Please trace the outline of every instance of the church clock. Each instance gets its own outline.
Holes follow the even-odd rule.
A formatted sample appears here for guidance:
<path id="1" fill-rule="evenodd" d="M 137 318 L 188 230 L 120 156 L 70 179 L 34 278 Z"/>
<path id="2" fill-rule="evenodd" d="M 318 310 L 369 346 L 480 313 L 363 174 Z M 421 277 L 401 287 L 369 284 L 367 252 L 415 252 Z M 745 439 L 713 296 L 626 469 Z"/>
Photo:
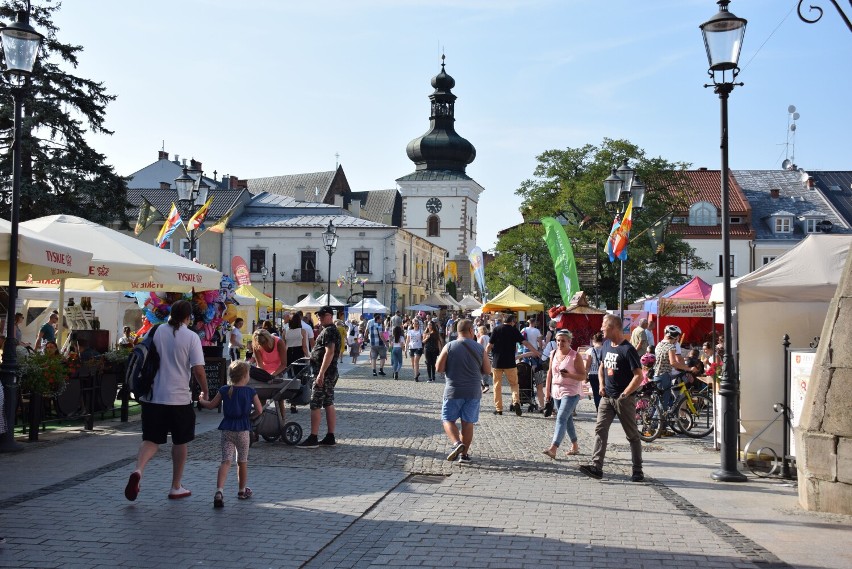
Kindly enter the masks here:
<path id="1" fill-rule="evenodd" d="M 427 211 L 433 214 L 437 214 L 441 210 L 442 206 L 442 201 L 438 198 L 434 197 L 427 200 L 426 205 Z"/>

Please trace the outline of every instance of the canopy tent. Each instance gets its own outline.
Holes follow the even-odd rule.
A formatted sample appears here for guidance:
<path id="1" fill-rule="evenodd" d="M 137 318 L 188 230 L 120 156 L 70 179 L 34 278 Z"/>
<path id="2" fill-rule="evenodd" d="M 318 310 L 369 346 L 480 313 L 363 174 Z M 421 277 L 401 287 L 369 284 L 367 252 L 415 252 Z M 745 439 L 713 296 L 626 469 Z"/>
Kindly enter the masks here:
<path id="1" fill-rule="evenodd" d="M 371 298 L 366 298 L 353 305 L 348 308 L 348 312 L 351 314 L 358 314 L 362 313 L 375 314 L 375 313 L 386 314 L 389 310 L 386 306 L 382 305 L 378 300 Z"/>
<path id="2" fill-rule="evenodd" d="M 814 339 L 821 335 L 824 322 L 842 274 L 852 241 L 852 234 L 811 234 L 795 247 L 773 261 L 742 277 L 737 284 L 735 299 L 735 352 L 739 358 L 741 424 L 744 430 L 743 441 L 751 439 L 757 431 L 777 415 L 773 410 L 773 404 L 784 400 L 784 384 L 785 380 L 782 335 L 789 334 L 792 348 L 807 348 Z M 777 449 L 782 448 L 782 426 L 777 421 L 761 438 L 754 447 L 767 446 Z"/>
<path id="3" fill-rule="evenodd" d="M 85 243 L 87 249 L 92 250 L 92 259 L 87 271 L 88 277 L 44 280 L 33 281 L 36 285 L 53 288 L 60 287 L 61 281 L 65 282 L 65 288 L 83 290 L 182 292 L 214 290 L 220 287 L 222 273 L 130 236 L 78 217 L 63 215 L 52 215 L 21 223 L 21 227 L 46 237 L 64 242 Z"/>
<path id="4" fill-rule="evenodd" d="M 294 305 L 293 304 L 293 308 L 299 310 L 317 310 L 325 305 L 320 303 L 318 300 L 314 299 L 310 293 L 301 300 Z"/>
<path id="5" fill-rule="evenodd" d="M 264 307 L 271 308 L 273 304 L 272 298 L 261 291 L 252 285 L 248 284 L 246 285 L 242 285 L 236 289 L 235 293 L 241 297 L 247 297 L 253 299 L 258 307 Z M 285 306 L 281 301 L 276 299 L 275 304 L 275 310 L 283 310 Z"/>
<path id="6" fill-rule="evenodd" d="M 464 295 L 462 299 L 458 303 L 462 309 L 469 310 L 474 310 L 478 309 L 482 307 L 482 303 L 475 298 L 469 295 Z"/>
<path id="7" fill-rule="evenodd" d="M 444 308 L 461 309 L 461 305 L 447 293 L 438 294 L 433 292 L 431 295 L 421 301 L 421 304 Z"/>
<path id="8" fill-rule="evenodd" d="M 66 240 L 60 241 L 39 235 L 19 225 L 17 256 L 17 264 L 18 284 L 25 285 L 33 279 L 45 279 L 58 278 L 62 276 L 87 275 L 92 257 L 91 253 L 65 244 Z M 11 223 L 0 218 L 0 280 L 7 283 L 10 266 Z"/>
<path id="9" fill-rule="evenodd" d="M 673 324 L 679 326 L 683 332 L 680 342 L 684 344 L 700 344 L 712 337 L 714 324 L 714 317 L 710 298 L 713 287 L 696 275 L 686 283 L 663 295 L 658 299 L 655 337 L 659 340 L 666 326 Z M 721 327 L 717 327 L 716 333 L 721 335 Z"/>
<path id="10" fill-rule="evenodd" d="M 515 311 L 532 311 L 536 310 L 543 311 L 545 306 L 540 302 L 524 294 L 511 284 L 480 308 L 484 312 Z"/>
<path id="11" fill-rule="evenodd" d="M 424 304 L 414 304 L 416 305 L 411 305 L 405 308 L 407 311 L 411 311 L 418 312 L 422 311 L 425 312 L 438 312 L 440 309 L 436 307 Z"/>
<path id="12" fill-rule="evenodd" d="M 337 307 L 341 307 L 345 306 L 345 302 L 338 300 L 334 295 L 328 296 L 327 294 L 323 294 L 316 299 L 316 302 L 320 303 L 320 307 L 325 306 Z"/>
<path id="13" fill-rule="evenodd" d="M 566 329 L 572 331 L 572 348 L 576 349 L 581 346 L 590 345 L 592 336 L 601 329 L 603 318 L 608 312 L 590 306 L 583 290 L 574 294 L 568 307 L 561 306 L 552 308 L 548 311 L 549 316 L 557 321 L 557 329 Z"/>

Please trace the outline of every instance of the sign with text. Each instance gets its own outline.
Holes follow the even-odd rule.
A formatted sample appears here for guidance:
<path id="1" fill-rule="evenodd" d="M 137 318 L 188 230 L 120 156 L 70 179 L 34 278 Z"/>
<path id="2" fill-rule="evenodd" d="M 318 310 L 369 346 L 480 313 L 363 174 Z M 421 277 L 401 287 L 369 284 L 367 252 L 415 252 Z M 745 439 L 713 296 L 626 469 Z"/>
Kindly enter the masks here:
<path id="1" fill-rule="evenodd" d="M 231 263 L 232 273 L 233 277 L 239 286 L 250 285 L 251 283 L 250 273 L 247 265 L 244 259 L 239 256 L 234 256 Z"/>
<path id="2" fill-rule="evenodd" d="M 790 368 L 790 399 L 789 403 L 791 415 L 790 452 L 792 456 L 796 456 L 794 430 L 799 424 L 800 418 L 804 405 L 804 401 L 815 360 L 816 349 L 790 349 L 788 353 Z"/>
<path id="3" fill-rule="evenodd" d="M 673 301 L 665 299 L 660 299 L 659 306 L 659 310 L 660 316 L 677 317 L 700 317 L 713 318 L 712 306 L 706 301 L 702 300 L 681 300 Z"/>

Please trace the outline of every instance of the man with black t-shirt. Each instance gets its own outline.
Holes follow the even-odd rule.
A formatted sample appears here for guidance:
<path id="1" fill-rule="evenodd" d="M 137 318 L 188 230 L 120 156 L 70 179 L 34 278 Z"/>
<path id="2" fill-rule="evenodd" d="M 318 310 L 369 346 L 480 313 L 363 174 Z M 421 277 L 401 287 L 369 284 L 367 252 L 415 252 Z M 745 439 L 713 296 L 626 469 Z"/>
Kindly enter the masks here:
<path id="1" fill-rule="evenodd" d="M 594 479 L 601 479 L 610 426 L 615 416 L 617 415 L 630 445 L 633 471 L 631 479 L 634 483 L 644 481 L 641 443 L 635 417 L 635 391 L 639 389 L 643 378 L 639 354 L 631 343 L 623 338 L 621 317 L 609 314 L 604 317 L 601 331 L 605 339 L 602 349 L 602 358 L 599 368 L 600 394 L 602 397 L 598 411 L 595 429 L 595 446 L 591 464 L 580 466 L 580 471 Z"/>
<path id="2" fill-rule="evenodd" d="M 505 324 L 496 327 L 492 332 L 486 352 L 492 359 L 492 371 L 494 386 L 494 394 L 495 414 L 502 415 L 502 378 L 504 373 L 509 383 L 512 395 L 512 403 L 509 409 L 520 416 L 522 412 L 519 393 L 517 366 L 516 362 L 517 344 L 523 344 L 537 358 L 540 354 L 537 348 L 527 341 L 516 327 L 516 315 L 508 314 L 505 319 Z"/>

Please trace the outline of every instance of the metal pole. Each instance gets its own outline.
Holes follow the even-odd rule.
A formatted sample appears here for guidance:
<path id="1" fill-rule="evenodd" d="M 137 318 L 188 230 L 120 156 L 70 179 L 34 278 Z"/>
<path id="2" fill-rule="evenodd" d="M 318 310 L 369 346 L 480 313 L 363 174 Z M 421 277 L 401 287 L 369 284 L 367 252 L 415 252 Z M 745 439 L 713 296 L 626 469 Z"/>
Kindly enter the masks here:
<path id="1" fill-rule="evenodd" d="M 277 262 L 277 254 L 273 252 L 272 259 L 273 257 L 272 277 L 273 275 L 272 288 L 272 317 L 273 327 L 276 327 L 276 296 Z"/>
<path id="2" fill-rule="evenodd" d="M 328 256 L 328 264 L 327 287 L 327 304 L 331 305 L 330 304 L 330 298 L 331 276 L 331 261 L 333 252 L 331 248 L 327 248 Z"/>
<path id="3" fill-rule="evenodd" d="M 788 411 L 790 400 L 789 390 L 790 382 L 789 355 L 790 338 L 788 334 L 784 334 L 783 338 L 784 376 L 784 382 L 783 417 L 783 432 L 782 455 L 782 477 L 786 479 L 791 479 L 790 465 L 788 459 L 790 446 L 789 435 L 790 428 Z"/>
<path id="4" fill-rule="evenodd" d="M 713 480 L 728 482 L 742 482 L 748 479 L 737 470 L 738 434 L 738 401 L 739 387 L 738 372 L 734 356 L 732 333 L 732 308 L 730 250 L 730 223 L 728 169 L 728 97 L 734 86 L 732 83 L 722 83 L 715 86 L 715 92 L 719 95 L 721 112 L 721 203 L 723 252 L 724 326 L 723 338 L 724 346 L 723 365 L 719 392 L 721 399 L 722 427 L 720 469 L 710 474 Z"/>
<path id="5" fill-rule="evenodd" d="M 14 440 L 15 410 L 17 403 L 17 360 L 15 336 L 15 316 L 17 300 L 17 269 L 19 209 L 20 201 L 21 171 L 22 108 L 23 88 L 11 88 L 14 104 L 13 172 L 9 261 L 7 318 L 6 322 L 6 340 L 3 353 L 3 362 L 0 366 L 0 377 L 4 391 L 4 409 L 7 431 L 0 436 L 0 452 L 20 451 L 24 448 Z"/>
<path id="6" fill-rule="evenodd" d="M 623 322 L 624 316 L 624 261 L 620 259 L 620 276 L 619 299 L 619 309 L 620 317 Z"/>

